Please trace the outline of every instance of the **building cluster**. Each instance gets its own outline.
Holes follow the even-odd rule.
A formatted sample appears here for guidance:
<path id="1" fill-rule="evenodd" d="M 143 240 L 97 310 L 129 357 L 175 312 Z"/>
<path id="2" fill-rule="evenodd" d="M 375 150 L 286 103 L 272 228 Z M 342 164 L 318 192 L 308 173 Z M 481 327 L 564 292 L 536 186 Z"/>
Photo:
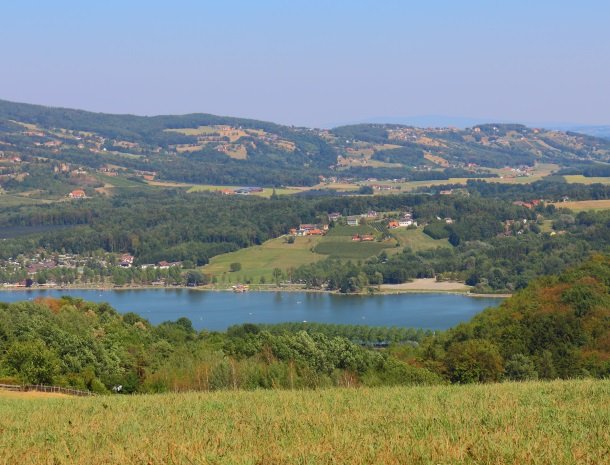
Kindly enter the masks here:
<path id="1" fill-rule="evenodd" d="M 182 266 L 182 262 L 181 261 L 169 262 L 164 260 L 154 264 L 145 264 L 141 265 L 142 270 L 143 269 L 157 269 L 164 270 L 176 267 L 180 267 Z"/>
<path id="2" fill-rule="evenodd" d="M 300 224 L 298 228 L 294 228 L 290 229 L 290 235 L 295 236 L 324 236 L 328 231 L 329 226 L 326 224 L 321 225 L 319 224 Z"/>
<path id="3" fill-rule="evenodd" d="M 399 219 L 393 219 L 389 220 L 387 225 L 389 229 L 394 229 L 398 228 L 403 227 L 417 226 L 417 222 L 412 219 L 412 213 L 406 212 L 401 215 Z"/>

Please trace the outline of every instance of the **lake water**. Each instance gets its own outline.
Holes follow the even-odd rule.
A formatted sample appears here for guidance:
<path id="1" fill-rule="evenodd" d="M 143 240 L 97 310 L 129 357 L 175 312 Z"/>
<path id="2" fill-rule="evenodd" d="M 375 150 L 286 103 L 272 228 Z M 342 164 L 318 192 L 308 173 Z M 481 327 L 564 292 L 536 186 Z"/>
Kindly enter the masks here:
<path id="1" fill-rule="evenodd" d="M 446 329 L 467 320 L 487 307 L 499 305 L 501 298 L 475 298 L 454 294 L 408 294 L 361 296 L 346 296 L 321 293 L 287 292 L 253 292 L 238 294 L 227 292 L 212 292 L 183 289 L 115 290 L 110 291 L 82 290 L 36 290 L 0 291 L 0 301 L 9 302 L 31 299 L 42 296 L 53 297 L 68 295 L 96 302 L 107 302 L 121 313 L 132 312 L 139 314 L 154 324 L 183 317 L 189 318 L 196 329 L 223 330 L 232 325 L 246 323 L 312 322 L 382 326 L 414 327 L 428 329 Z"/>

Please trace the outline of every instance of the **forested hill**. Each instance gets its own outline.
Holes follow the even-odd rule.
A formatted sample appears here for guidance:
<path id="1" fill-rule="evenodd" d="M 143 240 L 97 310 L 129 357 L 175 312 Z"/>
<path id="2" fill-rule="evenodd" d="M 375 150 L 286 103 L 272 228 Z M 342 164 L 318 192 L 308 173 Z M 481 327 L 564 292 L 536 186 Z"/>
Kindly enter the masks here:
<path id="1" fill-rule="evenodd" d="M 465 129 L 441 128 L 422 129 L 399 125 L 371 124 L 338 127 L 331 130 L 294 127 L 256 120 L 201 114 L 158 116 L 115 115 L 0 101 L 0 160 L 18 161 L 25 166 L 2 162 L 0 169 L 0 186 L 10 181 L 21 183 L 26 176 L 39 176 L 67 169 L 92 169 L 119 176 L 152 177 L 159 180 L 224 185 L 296 186 L 317 184 L 321 178 L 363 179 L 371 178 L 416 180 L 498 176 L 497 169 L 507 167 L 521 169 L 545 162 L 578 170 L 606 168 L 610 157 L 610 141 L 577 133 L 546 130 L 506 124 L 487 124 Z"/>
<path id="2" fill-rule="evenodd" d="M 342 327 L 323 325 L 281 325 L 276 328 L 249 324 L 230 328 L 226 333 L 196 332 L 187 318 L 154 326 L 134 313 L 119 314 L 105 303 L 96 304 L 69 297 L 58 299 L 45 298 L 10 304 L 0 303 L 0 379 L 12 382 L 69 386 L 103 393 L 119 383 L 126 392 L 152 392 L 239 389 L 249 390 L 267 388 L 299 389 L 338 386 L 367 386 L 487 382 L 515 380 L 592 377 L 607 378 L 610 374 L 610 258 L 600 255 L 560 275 L 537 280 L 497 308 L 488 309 L 471 320 L 448 331 L 434 334 L 418 331 L 377 328 Z M 374 350 L 362 342 L 395 341 L 388 349 Z"/>

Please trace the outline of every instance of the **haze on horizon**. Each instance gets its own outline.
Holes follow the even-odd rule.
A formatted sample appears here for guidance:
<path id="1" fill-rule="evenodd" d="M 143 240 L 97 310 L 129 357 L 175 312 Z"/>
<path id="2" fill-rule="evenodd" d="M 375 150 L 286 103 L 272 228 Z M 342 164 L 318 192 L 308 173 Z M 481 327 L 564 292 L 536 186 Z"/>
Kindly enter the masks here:
<path id="1" fill-rule="evenodd" d="M 179 0 L 173 2 L 109 0 L 93 4 L 67 0 L 4 2 L 0 5 L 2 53 L 0 99 L 113 113 L 172 114 L 199 112 L 256 118 L 287 124 L 324 127 L 333 124 L 426 115 L 476 118 L 489 121 L 562 122 L 577 124 L 610 124 L 610 29 L 607 25 L 610 3 L 598 0 L 575 3 L 562 0 L 491 2 L 481 0 L 381 1 L 363 0 L 324 2 L 317 0 L 288 2 L 231 0 L 223 2 Z"/>

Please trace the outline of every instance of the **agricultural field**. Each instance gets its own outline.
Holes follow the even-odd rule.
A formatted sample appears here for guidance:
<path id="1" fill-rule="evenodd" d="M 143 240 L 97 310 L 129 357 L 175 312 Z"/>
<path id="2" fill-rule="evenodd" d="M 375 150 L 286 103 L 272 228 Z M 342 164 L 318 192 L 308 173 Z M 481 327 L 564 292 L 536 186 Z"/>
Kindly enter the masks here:
<path id="1" fill-rule="evenodd" d="M 582 175 L 565 175 L 564 178 L 568 183 L 576 183 L 589 185 L 598 183 L 608 185 L 610 184 L 610 177 L 586 177 Z"/>
<path id="2" fill-rule="evenodd" d="M 0 396 L 0 463 L 28 465 L 42 464 L 77 465 L 109 463 L 134 464 L 236 464 L 382 464 L 386 465 L 415 464 L 471 465 L 478 464 L 562 465 L 607 464 L 610 439 L 610 380 L 575 380 L 571 381 L 532 382 L 453 386 L 373 388 L 341 388 L 304 391 L 226 391 L 222 392 L 78 398 L 17 398 Z"/>
<path id="3" fill-rule="evenodd" d="M 363 260 L 377 255 L 386 249 L 393 249 L 397 247 L 397 242 L 393 239 L 387 239 L 382 242 L 364 242 L 352 241 L 353 235 L 362 235 L 366 234 L 381 238 L 380 231 L 371 225 L 361 225 L 355 226 L 337 225 L 329 230 L 328 234 L 320 240 L 319 244 L 315 247 L 314 251 L 319 254 L 327 255 L 333 258 Z"/>
<path id="4" fill-rule="evenodd" d="M 558 208 L 566 208 L 572 210 L 576 212 L 592 210 L 605 210 L 610 209 L 610 200 L 606 199 L 604 200 L 596 200 L 574 201 L 560 202 L 553 204 Z"/>
<path id="5" fill-rule="evenodd" d="M 201 270 L 217 277 L 220 283 L 224 274 L 225 283 L 243 281 L 249 279 L 256 283 L 260 282 L 260 278 L 264 276 L 268 283 L 273 282 L 273 268 L 279 268 L 285 271 L 291 268 L 317 261 L 326 257 L 315 253 L 311 251 L 320 241 L 321 237 L 297 237 L 293 244 L 286 243 L 285 236 L 267 241 L 262 245 L 247 248 L 213 257 L 208 265 Z M 237 272 L 229 272 L 230 263 L 240 263 L 242 268 Z"/>
<path id="6" fill-rule="evenodd" d="M 216 191 L 220 191 L 228 189 L 234 189 L 238 186 L 226 186 L 204 185 L 188 185 L 190 186 L 187 191 L 189 193 L 197 192 Z M 276 188 L 275 191 L 277 195 L 288 195 L 300 192 L 303 189 L 295 188 L 294 189 L 288 188 Z M 268 198 L 273 194 L 274 188 L 263 188 L 262 192 L 255 192 L 249 195 L 251 195 Z"/>
<path id="7" fill-rule="evenodd" d="M 441 239 L 437 240 L 432 238 L 423 232 L 423 228 L 414 229 L 400 228 L 390 230 L 390 234 L 397 239 L 401 247 L 409 247 L 415 252 L 423 250 L 433 249 L 439 247 L 451 247 L 447 239 Z"/>
<path id="8" fill-rule="evenodd" d="M 248 280 L 253 283 L 259 283 L 262 276 L 267 283 L 273 282 L 272 273 L 274 268 L 278 268 L 285 272 L 291 268 L 312 263 L 328 257 L 343 259 L 361 260 L 378 255 L 383 249 L 392 252 L 398 249 L 396 239 L 390 239 L 383 242 L 358 242 L 352 241 L 352 236 L 356 234 L 368 234 L 379 235 L 379 231 L 369 225 L 362 225 L 354 227 L 338 225 L 330 230 L 326 236 L 320 237 L 296 237 L 294 244 L 289 244 L 286 236 L 270 240 L 261 245 L 247 248 L 213 257 L 208 265 L 204 266 L 202 271 L 216 277 L 220 284 L 226 284 L 244 281 Z M 241 270 L 237 272 L 229 272 L 230 263 L 241 263 Z"/>
<path id="9" fill-rule="evenodd" d="M 369 225 L 361 224 L 357 226 L 337 225 L 329 229 L 328 233 L 326 238 L 337 237 L 349 237 L 350 239 L 354 235 L 372 234 L 374 235 L 379 233 L 376 229 Z"/>

